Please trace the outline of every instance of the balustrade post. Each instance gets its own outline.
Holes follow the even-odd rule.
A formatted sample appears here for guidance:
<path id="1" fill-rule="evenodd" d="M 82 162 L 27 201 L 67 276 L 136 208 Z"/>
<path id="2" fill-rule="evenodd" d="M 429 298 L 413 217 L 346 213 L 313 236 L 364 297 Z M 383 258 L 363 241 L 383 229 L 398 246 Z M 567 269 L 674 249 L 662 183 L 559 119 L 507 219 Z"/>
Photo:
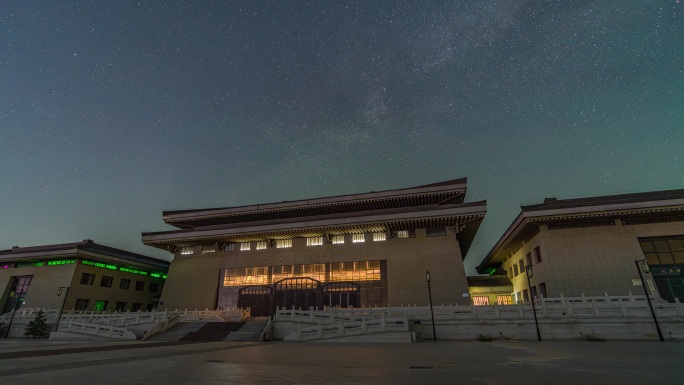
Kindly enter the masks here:
<path id="1" fill-rule="evenodd" d="M 679 316 L 684 316 L 684 307 L 682 303 L 680 302 L 679 298 L 675 298 L 675 304 Z"/>
<path id="2" fill-rule="evenodd" d="M 517 304 L 518 315 L 520 319 L 524 319 L 523 311 L 521 302 L 518 301 Z"/>

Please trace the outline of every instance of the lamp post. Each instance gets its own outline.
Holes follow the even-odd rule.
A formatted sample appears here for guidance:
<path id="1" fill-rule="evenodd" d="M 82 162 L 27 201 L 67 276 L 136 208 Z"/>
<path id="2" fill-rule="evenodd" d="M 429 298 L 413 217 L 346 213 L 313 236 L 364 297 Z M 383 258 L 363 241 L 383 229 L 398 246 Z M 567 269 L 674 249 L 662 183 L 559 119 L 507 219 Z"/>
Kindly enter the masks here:
<path id="1" fill-rule="evenodd" d="M 433 309 L 431 291 L 431 287 L 430 283 L 431 281 L 430 274 L 429 270 L 426 270 L 426 279 L 428 287 L 429 299 L 429 304 L 431 316 L 433 333 L 433 339 L 436 343 L 436 333 L 435 326 Z"/>
<path id="2" fill-rule="evenodd" d="M 536 312 L 536 308 L 534 298 L 532 298 L 532 292 L 531 279 L 533 276 L 533 272 L 532 267 L 528 265 L 527 267 L 526 265 L 526 272 L 528 284 L 528 288 L 530 292 L 530 297 L 532 305 L 535 322 L 538 341 L 541 341 L 540 329 L 539 328 L 537 316 Z"/>
<path id="3" fill-rule="evenodd" d="M 57 324 L 55 329 L 57 330 L 61 319 L 61 315 L 63 311 L 68 294 L 69 288 L 71 287 L 59 287 L 57 291 L 57 296 L 61 296 L 63 291 L 63 289 L 65 289 L 64 298 L 58 314 Z"/>
<path id="4" fill-rule="evenodd" d="M 8 325 L 7 333 L 6 333 L 4 338 L 7 339 L 10 333 L 13 320 L 17 311 L 21 304 L 21 295 L 22 293 L 17 293 L 17 291 L 15 291 L 15 297 L 18 294 L 17 301 L 14 307 L 10 321 Z"/>
<path id="5" fill-rule="evenodd" d="M 657 331 L 660 341 L 665 341 L 661 330 L 653 307 L 651 302 L 649 293 L 648 293 L 644 279 L 642 273 L 642 269 L 645 274 L 651 272 L 645 259 L 640 260 L 635 260 L 635 262 L 644 291 Z"/>

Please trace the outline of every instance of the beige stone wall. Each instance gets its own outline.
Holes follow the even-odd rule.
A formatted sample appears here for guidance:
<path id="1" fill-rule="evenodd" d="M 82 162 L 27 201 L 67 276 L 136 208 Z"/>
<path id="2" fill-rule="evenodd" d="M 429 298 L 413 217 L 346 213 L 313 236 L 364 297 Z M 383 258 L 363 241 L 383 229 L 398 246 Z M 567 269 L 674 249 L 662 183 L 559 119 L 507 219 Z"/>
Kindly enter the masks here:
<path id="1" fill-rule="evenodd" d="M 470 300 L 461 295 L 468 292 L 463 262 L 455 233 L 447 231 L 447 236 L 437 237 L 426 237 L 424 229 L 416 229 L 416 238 L 396 239 L 374 242 L 372 234 L 366 234 L 364 243 L 352 243 L 352 235 L 346 235 L 344 244 L 325 244 L 318 246 L 306 246 L 306 238 L 293 239 L 293 247 L 281 249 L 273 247 L 257 251 L 253 242 L 250 251 L 239 251 L 239 244 L 235 251 L 202 254 L 201 247 L 196 247 L 193 255 L 176 254 L 169 271 L 169 278 L 162 296 L 163 308 L 211 308 L 215 306 L 220 269 L 256 266 L 276 266 L 280 265 L 383 260 L 387 260 L 388 299 L 391 306 L 414 304 L 425 305 L 429 302 L 425 274 L 430 269 L 433 300 L 435 304 L 468 304 Z"/>
<path id="2" fill-rule="evenodd" d="M 504 263 L 503 268 L 507 271 L 529 252 L 533 252 L 535 246 L 540 245 L 542 253 L 542 262 L 537 264 L 532 253 L 534 277 L 532 279 L 532 286 L 545 281 L 548 297 L 571 296 L 600 296 L 606 293 L 610 295 L 626 295 L 630 293 L 643 295 L 643 287 L 634 284 L 639 278 L 634 261 L 644 258 L 637 238 L 684 234 L 684 222 L 675 222 L 624 226 L 621 221 L 617 221 L 615 226 L 552 230 L 548 230 L 547 226 L 541 226 L 541 232 Z M 516 293 L 528 288 L 526 277 L 523 273 L 511 279 Z M 655 288 L 650 275 L 645 275 L 647 286 Z"/>
<path id="3" fill-rule="evenodd" d="M 1 310 L 8 296 L 13 277 L 18 276 L 34 275 L 25 298 L 25 307 L 38 308 L 61 308 L 65 293 L 58 297 L 56 294 L 59 287 L 70 287 L 64 306 L 65 309 L 72 309 L 79 298 L 89 300 L 88 310 L 95 310 L 95 304 L 97 300 L 110 301 L 106 310 L 114 310 L 116 302 L 127 302 L 127 310 L 131 309 L 132 303 L 141 303 L 145 310 L 153 297 L 157 297 L 163 288 L 165 279 L 77 264 L 48 266 L 0 269 L 0 290 L 2 294 L 0 305 Z M 85 272 L 96 275 L 93 285 L 80 285 L 81 274 Z M 110 288 L 100 286 L 102 275 L 114 277 L 114 282 Z M 130 279 L 131 284 L 128 290 L 119 289 L 121 278 Z M 144 291 L 135 291 L 135 281 L 145 281 Z M 160 284 L 157 293 L 149 293 L 150 283 Z"/>

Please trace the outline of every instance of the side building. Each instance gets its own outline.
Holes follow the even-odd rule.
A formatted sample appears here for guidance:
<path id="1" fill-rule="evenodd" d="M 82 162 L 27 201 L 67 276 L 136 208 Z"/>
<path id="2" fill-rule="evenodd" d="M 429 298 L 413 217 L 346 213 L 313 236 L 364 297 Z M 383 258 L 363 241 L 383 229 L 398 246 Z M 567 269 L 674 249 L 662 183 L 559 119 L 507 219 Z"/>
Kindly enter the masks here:
<path id="1" fill-rule="evenodd" d="M 85 240 L 81 242 L 31 247 L 14 247 L 8 250 L 0 250 L 0 308 L 3 314 L 24 307 L 35 308 L 70 309 L 96 311 L 136 311 L 156 308 L 167 274 L 169 262 L 98 244 L 90 240 Z"/>
<path id="2" fill-rule="evenodd" d="M 546 198 L 542 204 L 523 206 L 521 212 L 476 270 L 481 273 L 497 272 L 508 276 L 512 283 L 515 301 L 526 301 L 539 295 L 546 297 L 573 296 L 588 296 L 644 294 L 640 271 L 649 292 L 671 302 L 677 298 L 684 302 L 684 189 L 571 199 Z M 529 286 L 526 271 L 528 266 L 533 268 Z"/>
<path id="3" fill-rule="evenodd" d="M 466 178 L 402 189 L 248 206 L 163 212 L 163 220 L 180 230 L 141 234 L 143 243 L 175 253 L 161 302 L 165 308 L 214 308 L 251 307 L 253 315 L 270 315 L 276 306 L 304 308 L 347 307 L 428 304 L 426 270 L 431 272 L 432 296 L 436 304 L 469 304 L 463 260 L 486 212 L 486 202 L 464 203 Z"/>

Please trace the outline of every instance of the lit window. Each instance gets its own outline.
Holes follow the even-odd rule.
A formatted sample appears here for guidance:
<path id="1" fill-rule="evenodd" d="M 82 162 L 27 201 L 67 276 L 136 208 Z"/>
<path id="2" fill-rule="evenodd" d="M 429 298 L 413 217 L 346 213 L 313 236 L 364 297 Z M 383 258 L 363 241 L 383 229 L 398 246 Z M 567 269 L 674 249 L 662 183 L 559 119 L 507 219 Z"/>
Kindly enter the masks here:
<path id="1" fill-rule="evenodd" d="M 489 297 L 487 296 L 474 296 L 472 297 L 473 303 L 473 305 L 478 306 L 485 306 L 489 305 Z"/>
<path id="2" fill-rule="evenodd" d="M 251 243 L 247 242 L 244 242 L 240 244 L 240 250 L 242 251 L 246 251 L 250 250 L 251 246 Z"/>
<path id="3" fill-rule="evenodd" d="M 365 234 L 353 234 L 352 238 L 352 242 L 355 243 L 361 243 L 365 242 Z"/>
<path id="4" fill-rule="evenodd" d="M 373 241 L 385 241 L 386 239 L 386 233 L 373 233 Z"/>
<path id="5" fill-rule="evenodd" d="M 398 230 L 397 233 L 396 237 L 399 239 L 408 238 L 409 236 L 408 230 Z"/>
<path id="6" fill-rule="evenodd" d="M 277 240 L 276 243 L 277 241 L 276 247 L 279 248 L 288 248 L 292 247 L 292 239 L 285 239 L 283 240 Z"/>
<path id="7" fill-rule="evenodd" d="M 323 237 L 309 237 L 311 238 L 307 238 L 307 246 L 310 246 L 323 245 Z"/>
<path id="8" fill-rule="evenodd" d="M 194 247 L 192 246 L 188 246 L 190 247 L 185 247 L 181 248 L 181 252 L 179 252 L 183 255 L 187 255 L 195 253 L 194 252 Z"/>
<path id="9" fill-rule="evenodd" d="M 265 241 L 260 241 L 256 243 L 256 250 L 262 250 L 267 249 L 267 247 L 268 243 Z"/>
<path id="10" fill-rule="evenodd" d="M 500 305 L 510 305 L 513 303 L 510 295 L 498 295 L 497 298 L 497 304 Z"/>
<path id="11" fill-rule="evenodd" d="M 208 253 L 212 253 L 216 252 L 216 246 L 214 245 L 206 245 L 202 247 L 202 254 Z"/>
<path id="12" fill-rule="evenodd" d="M 235 250 L 234 244 L 230 243 L 225 246 L 224 251 L 231 252 Z"/>
<path id="13" fill-rule="evenodd" d="M 337 235 L 332 238 L 332 244 L 343 244 L 345 243 L 344 236 L 345 235 Z"/>

